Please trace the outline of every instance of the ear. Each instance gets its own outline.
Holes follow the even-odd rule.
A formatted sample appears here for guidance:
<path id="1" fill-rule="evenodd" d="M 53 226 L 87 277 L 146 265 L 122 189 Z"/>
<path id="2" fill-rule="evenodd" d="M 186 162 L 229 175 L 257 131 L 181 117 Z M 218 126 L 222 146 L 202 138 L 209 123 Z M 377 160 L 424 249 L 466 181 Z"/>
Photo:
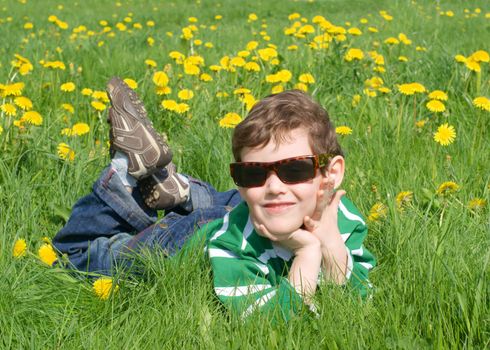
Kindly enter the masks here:
<path id="1" fill-rule="evenodd" d="M 334 179 L 334 188 L 337 189 L 342 183 L 344 175 L 345 167 L 345 161 L 343 157 L 341 156 L 336 156 L 331 159 L 331 160 L 328 167 L 326 176 L 330 179 Z"/>

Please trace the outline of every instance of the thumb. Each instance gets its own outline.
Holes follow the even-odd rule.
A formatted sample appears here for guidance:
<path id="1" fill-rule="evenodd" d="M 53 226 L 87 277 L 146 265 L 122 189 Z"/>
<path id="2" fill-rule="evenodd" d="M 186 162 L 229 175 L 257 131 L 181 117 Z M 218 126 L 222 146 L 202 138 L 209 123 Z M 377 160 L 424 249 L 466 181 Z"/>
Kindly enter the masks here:
<path id="1" fill-rule="evenodd" d="M 338 208 L 342 195 L 343 197 L 346 193 L 346 191 L 344 190 L 339 190 L 335 192 L 331 201 L 331 205 L 335 207 L 336 208 Z"/>

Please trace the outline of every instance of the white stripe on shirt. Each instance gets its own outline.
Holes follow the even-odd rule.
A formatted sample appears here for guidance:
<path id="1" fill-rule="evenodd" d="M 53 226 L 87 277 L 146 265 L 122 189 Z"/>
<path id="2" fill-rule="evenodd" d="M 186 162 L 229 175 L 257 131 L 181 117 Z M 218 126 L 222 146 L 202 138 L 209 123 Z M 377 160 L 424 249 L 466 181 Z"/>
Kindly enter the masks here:
<path id="1" fill-rule="evenodd" d="M 365 224 L 365 223 L 363 219 L 359 216 L 348 211 L 347 209 L 342 202 L 339 202 L 339 208 L 344 215 L 347 219 L 361 222 L 364 226 Z"/>
<path id="2" fill-rule="evenodd" d="M 218 257 L 225 258 L 238 258 L 238 257 L 234 252 L 217 248 L 212 248 L 208 249 L 209 258 L 214 258 Z"/>
<path id="3" fill-rule="evenodd" d="M 243 238 L 241 248 L 241 250 L 244 250 L 247 244 L 247 240 L 253 231 L 254 228 L 251 219 L 251 217 L 249 216 L 245 227 L 243 231 Z"/>
<path id="4" fill-rule="evenodd" d="M 354 255 L 362 257 L 364 253 L 362 245 L 359 249 L 355 249 L 351 251 L 351 254 Z"/>
<path id="5" fill-rule="evenodd" d="M 225 233 L 227 232 L 229 223 L 229 216 L 230 212 L 228 212 L 223 218 L 223 224 L 221 228 L 216 232 L 210 240 L 211 241 L 215 240 Z"/>
<path id="6" fill-rule="evenodd" d="M 363 262 L 359 262 L 359 264 L 368 270 L 372 269 L 373 267 L 373 265 L 369 263 Z"/>
<path id="7" fill-rule="evenodd" d="M 242 317 L 246 317 L 251 314 L 254 310 L 255 308 L 263 306 L 265 304 L 272 299 L 275 295 L 277 291 L 273 290 L 260 298 L 247 308 L 242 315 Z"/>
<path id="8" fill-rule="evenodd" d="M 243 296 L 256 293 L 272 287 L 270 284 L 261 284 L 257 285 L 240 286 L 232 287 L 216 287 L 214 288 L 217 295 L 221 296 L 230 297 Z"/>

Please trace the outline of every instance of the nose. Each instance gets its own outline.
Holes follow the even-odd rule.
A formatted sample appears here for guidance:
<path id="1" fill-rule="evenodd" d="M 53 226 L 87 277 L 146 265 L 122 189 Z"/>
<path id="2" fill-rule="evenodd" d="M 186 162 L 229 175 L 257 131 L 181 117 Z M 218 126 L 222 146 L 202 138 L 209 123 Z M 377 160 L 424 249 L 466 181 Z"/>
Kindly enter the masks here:
<path id="1" fill-rule="evenodd" d="M 282 182 L 274 171 L 269 171 L 266 181 L 265 186 L 268 192 L 275 194 L 283 193 L 285 191 L 285 187 L 286 185 Z"/>

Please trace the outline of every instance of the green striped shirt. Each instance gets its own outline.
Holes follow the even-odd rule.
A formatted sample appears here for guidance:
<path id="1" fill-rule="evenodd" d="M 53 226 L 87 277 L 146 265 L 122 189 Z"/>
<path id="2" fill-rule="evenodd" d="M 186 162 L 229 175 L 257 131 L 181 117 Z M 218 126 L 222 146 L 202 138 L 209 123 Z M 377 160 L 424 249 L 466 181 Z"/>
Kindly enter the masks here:
<path id="1" fill-rule="evenodd" d="M 264 311 L 279 310 L 287 320 L 289 313 L 294 313 L 303 307 L 302 299 L 288 280 L 288 272 L 293 259 L 293 253 L 257 234 L 252 224 L 247 204 L 243 201 L 223 218 L 208 224 L 206 228 L 207 238 L 206 250 L 209 257 L 213 274 L 214 291 L 222 303 L 227 307 L 245 317 L 256 310 Z M 368 279 L 368 271 L 373 268 L 375 261 L 373 256 L 362 244 L 367 232 L 367 228 L 364 220 L 354 205 L 344 196 L 341 200 L 338 212 L 338 225 L 348 253 L 348 266 L 347 279 L 349 284 L 360 292 L 364 296 L 370 286 Z"/>

